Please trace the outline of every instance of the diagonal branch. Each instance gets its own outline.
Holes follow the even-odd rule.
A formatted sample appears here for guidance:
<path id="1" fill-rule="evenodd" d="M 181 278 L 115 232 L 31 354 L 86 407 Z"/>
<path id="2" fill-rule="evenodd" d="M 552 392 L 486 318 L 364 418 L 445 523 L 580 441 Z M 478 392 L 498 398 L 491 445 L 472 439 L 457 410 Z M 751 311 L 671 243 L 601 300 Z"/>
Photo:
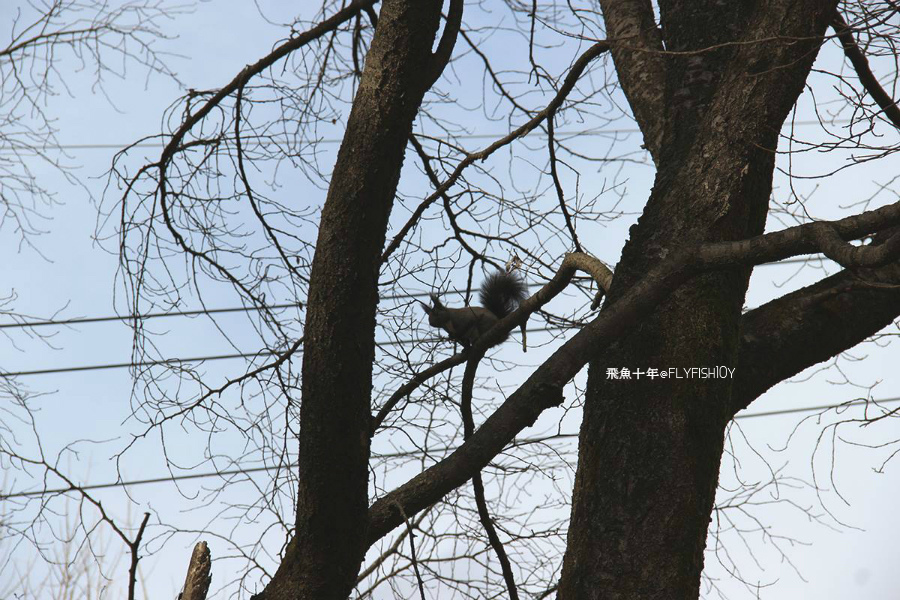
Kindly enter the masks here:
<path id="1" fill-rule="evenodd" d="M 480 151 L 467 155 L 456 167 L 447 179 L 431 194 L 420 203 L 407 222 L 390 242 L 381 257 L 383 264 L 400 245 L 405 237 L 416 224 L 426 209 L 445 193 L 459 178 L 464 170 L 477 160 L 484 160 L 498 150 L 518 138 L 526 135 L 536 128 L 550 115 L 557 111 L 574 87 L 583 72 L 591 61 L 609 49 L 609 44 L 604 41 L 596 43 L 583 53 L 573 64 L 560 89 L 548 105 L 527 122 L 510 133 Z"/>
<path id="2" fill-rule="evenodd" d="M 411 523 L 408 517 L 403 510 L 402 506 L 397 505 L 398 511 L 399 509 L 407 526 L 407 530 L 409 535 L 410 555 L 417 582 L 421 600 L 426 600 L 424 585 L 419 568 L 416 556 L 415 541 L 414 543 L 415 534 Z"/>
<path id="3" fill-rule="evenodd" d="M 566 256 L 555 277 L 530 298 L 521 304 L 520 308 L 499 322 L 469 349 L 443 360 L 420 372 L 394 392 L 372 419 L 370 435 L 374 435 L 387 417 L 399 402 L 414 392 L 421 384 L 435 376 L 466 361 L 469 357 L 489 348 L 505 338 L 513 328 L 526 322 L 529 315 L 538 310 L 562 291 L 569 282 L 577 269 L 590 275 L 599 286 L 598 298 L 609 289 L 612 281 L 612 272 L 599 260 L 587 254 L 571 253 Z"/>
<path id="4" fill-rule="evenodd" d="M 732 394 L 732 415 L 744 409 L 772 386 L 863 341 L 888 325 L 900 314 L 900 262 L 876 268 L 843 271 L 816 283 L 772 301 L 744 315 L 741 321 L 741 341 Z"/>
<path id="5" fill-rule="evenodd" d="M 855 70 L 862 85 L 879 106 L 885 115 L 896 127 L 900 127 L 900 109 L 895 101 L 891 98 L 880 84 L 871 70 L 867 59 L 853 37 L 852 31 L 837 10 L 831 24 L 842 45 L 845 55 L 849 59 Z"/>
<path id="6" fill-rule="evenodd" d="M 821 250 L 816 241 L 816 234 L 823 226 L 822 222 L 807 224 L 741 241 L 709 243 L 685 246 L 672 251 L 668 257 L 627 290 L 623 296 L 605 307 L 597 317 L 555 352 L 455 451 L 436 464 L 374 503 L 369 510 L 368 544 L 372 544 L 402 522 L 396 504 L 410 511 L 417 511 L 434 502 L 465 482 L 482 469 L 521 431 L 532 424 L 544 410 L 563 403 L 562 389 L 589 360 L 625 334 L 650 313 L 677 288 L 691 278 L 705 272 L 760 264 Z M 891 205 L 828 223 L 842 240 L 856 239 L 900 224 L 900 202 Z M 575 268 L 564 261 L 563 266 L 551 282 L 483 336 L 471 349 L 474 354 L 489 346 L 525 319 L 544 293 L 555 285 L 564 285 Z"/>

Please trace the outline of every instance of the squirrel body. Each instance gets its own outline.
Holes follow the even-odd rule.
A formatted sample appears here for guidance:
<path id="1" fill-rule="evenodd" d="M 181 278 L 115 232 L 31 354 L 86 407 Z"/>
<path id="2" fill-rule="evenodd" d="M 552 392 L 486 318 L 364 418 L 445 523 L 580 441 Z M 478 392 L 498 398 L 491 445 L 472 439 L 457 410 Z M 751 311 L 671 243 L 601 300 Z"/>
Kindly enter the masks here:
<path id="1" fill-rule="evenodd" d="M 514 311 L 527 296 L 527 289 L 523 280 L 517 275 L 504 271 L 497 271 L 486 278 L 480 287 L 479 299 L 482 306 L 469 306 L 458 308 L 449 308 L 444 306 L 436 295 L 431 294 L 432 306 L 421 303 L 429 318 L 429 324 L 447 331 L 448 337 L 468 348 L 474 343 L 500 320 Z M 523 323 L 523 348 L 525 326 Z M 507 339 L 504 337 L 498 344 Z"/>

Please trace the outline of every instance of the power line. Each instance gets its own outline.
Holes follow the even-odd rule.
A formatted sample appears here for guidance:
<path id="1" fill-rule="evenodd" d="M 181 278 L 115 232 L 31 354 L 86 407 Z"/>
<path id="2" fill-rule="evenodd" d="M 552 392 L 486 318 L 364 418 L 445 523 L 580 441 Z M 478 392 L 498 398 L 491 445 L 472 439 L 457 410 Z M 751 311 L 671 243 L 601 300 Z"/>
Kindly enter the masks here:
<path id="1" fill-rule="evenodd" d="M 73 491 L 85 491 L 171 482 L 218 477 L 225 477 L 271 471 L 283 466 L 265 466 L 198 473 L 193 473 L 163 477 L 101 483 L 43 490 L 23 491 L 0 495 L 0 501 L 16 498 L 45 496 L 65 493 Z M 866 405 L 870 404 L 881 405 L 900 402 L 900 396 L 878 400 L 860 400 L 843 403 L 786 409 L 738 415 L 733 418 L 736 420 L 783 415 L 807 412 L 812 412 Z M 518 446 L 555 440 L 577 438 L 579 434 L 554 434 L 554 435 L 535 438 L 514 439 L 511 445 Z M 373 458 L 392 458 L 409 456 L 412 452 L 398 452 L 374 455 Z M 432 453 L 454 451 L 458 448 L 445 447 L 431 450 Z M 297 466 L 292 463 L 289 468 Z"/>
<path id="2" fill-rule="evenodd" d="M 302 302 L 276 304 L 264 307 L 256 306 L 249 306 L 178 311 L 157 312 L 126 315 L 111 315 L 95 317 L 75 317 L 67 319 L 54 319 L 0 323 L 0 329 L 31 328 L 50 326 L 63 326 L 122 321 L 128 321 L 170 317 L 191 316 L 244 312 L 257 312 L 265 310 L 278 310 L 294 308 L 302 308 Z M 804 263 L 814 260 L 831 260 L 820 256 L 813 255 L 803 258 L 795 258 L 758 265 L 754 268 Z M 430 292 L 389 295 L 382 298 L 387 300 L 406 299 L 417 299 L 429 296 Z M 452 289 L 445 292 L 451 294 L 463 294 L 466 290 Z M 541 284 L 530 284 L 529 287 L 535 287 Z"/>
<path id="3" fill-rule="evenodd" d="M 208 309 L 201 309 L 181 311 L 172 311 L 123 315 L 110 315 L 98 317 L 76 317 L 68 319 L 55 320 L 19 321 L 4 323 L 0 323 L 0 329 L 13 328 L 30 328 L 55 325 L 55 326 L 87 324 L 107 322 L 139 320 L 165 317 L 190 316 L 242 312 L 257 312 L 265 310 L 277 310 L 293 308 L 303 308 L 302 302 L 286 303 L 265 306 L 248 306 Z M 384 296 L 382 300 L 407 299 L 412 299 L 428 297 L 431 292 L 423 292 L 419 293 L 401 294 Z M 464 293 L 464 290 L 447 290 L 447 293 Z M 532 284 L 536 286 L 540 284 Z"/>
<path id="4" fill-rule="evenodd" d="M 126 321 L 178 316 L 195 316 L 205 314 L 214 314 L 240 312 L 248 312 L 266 310 L 277 310 L 291 308 L 302 308 L 299 303 L 286 303 L 284 304 L 277 304 L 265 307 L 249 306 L 225 308 L 162 312 L 126 315 L 113 315 L 98 317 L 78 317 L 67 319 L 55 320 L 28 321 L 5 323 L 0 323 L 0 329 L 9 328 L 30 328 L 54 325 L 58 326 L 119 321 Z"/>
<path id="5" fill-rule="evenodd" d="M 131 144 L 111 143 L 77 144 L 55 144 L 41 145 L 39 150 L 118 150 L 126 148 L 146 148 L 163 149 L 167 143 L 161 141 L 146 141 Z M 639 128 L 622 128 L 618 129 L 592 129 L 581 131 L 573 131 L 555 132 L 555 137 L 564 136 L 591 136 L 640 132 Z M 455 140 L 468 139 L 472 140 L 485 139 L 499 139 L 509 134 L 509 132 L 493 134 L 489 133 L 473 134 L 462 134 L 449 137 L 433 138 L 441 140 Z M 290 142 L 271 139 L 256 139 L 255 144 L 262 146 L 274 146 L 283 145 Z M 324 138 L 313 142 L 324 144 L 338 144 L 342 142 L 342 138 Z M 11 149 L 0 148 L 0 152 L 13 153 Z M 29 147 L 18 152 L 30 152 Z M 546 137 L 546 133 L 541 132 L 536 134 Z M 234 138 L 223 138 L 231 141 Z"/>
<path id="6" fill-rule="evenodd" d="M 255 353 L 238 353 L 186 358 L 178 358 L 142 361 L 65 367 L 34 370 L 9 372 L 0 372 L 0 379 L 16 377 L 65 373 L 126 368 L 139 368 L 166 365 L 175 365 L 183 363 L 202 362 L 243 358 L 252 358 L 278 355 L 277 351 L 263 350 Z"/>
<path id="7" fill-rule="evenodd" d="M 279 310 L 293 308 L 303 308 L 303 304 L 299 302 L 293 303 L 284 303 L 265 306 L 249 306 L 160 312 L 123 315 L 110 315 L 98 317 L 74 317 L 69 319 L 53 320 L 19 321 L 4 323 L 0 323 L 0 329 L 11 328 L 32 328 L 52 325 L 56 326 L 139 320 L 165 317 L 190 316 L 242 312 L 257 312 L 265 310 Z M 389 295 L 382 298 L 384 300 L 407 299 L 423 298 L 429 296 L 430 292 Z M 447 293 L 464 293 L 464 290 L 447 290 Z M 540 284 L 531 284 L 535 286 Z"/>
<path id="8" fill-rule="evenodd" d="M 147 141 L 132 143 L 52 144 L 42 144 L 36 149 L 41 151 L 50 150 L 117 150 L 125 148 L 164 148 L 166 143 L 161 140 L 157 142 Z M 578 131 L 555 131 L 555 137 L 564 136 L 598 136 L 603 135 L 640 133 L 640 128 L 597 128 Z M 448 139 L 458 140 L 467 139 L 475 140 L 480 139 L 499 139 L 509 134 L 509 131 L 500 133 L 483 133 L 461 134 L 448 137 L 436 138 L 441 140 Z M 255 141 L 258 145 L 265 146 L 281 145 L 288 142 L 284 141 L 260 139 Z M 799 126 L 822 125 L 820 120 L 806 120 L 792 123 L 791 126 Z M 0 153 L 7 154 L 18 154 L 31 151 L 36 151 L 30 148 L 14 151 L 10 148 L 0 148 Z M 343 138 L 326 138 L 315 141 L 315 143 L 332 144 L 342 143 Z M 837 119 L 826 124 L 833 125 L 851 123 L 850 119 Z M 546 137 L 546 132 L 540 131 L 534 135 Z"/>
<path id="9" fill-rule="evenodd" d="M 7 379 L 19 377 L 113 369 L 126 368 L 140 368 L 165 365 L 177 365 L 182 363 L 203 362 L 244 358 L 253 358 L 273 356 L 280 356 L 279 352 L 267 349 L 252 353 L 236 353 L 185 358 L 174 358 L 132 362 L 110 363 L 95 365 L 88 365 L 8 372 L 0 372 L 0 379 Z M 426 337 L 376 342 L 376 347 L 399 346 L 416 343 L 429 343 L 440 341 L 440 337 Z M 566 327 L 561 325 L 527 329 L 527 332 L 532 333 L 559 331 L 566 329 L 577 329 L 577 327 Z"/>
<path id="10" fill-rule="evenodd" d="M 737 415 L 734 419 L 745 419 L 806 412 L 813 412 L 817 411 L 871 404 L 875 405 L 888 404 L 900 402 L 900 397 L 892 397 L 879 400 L 860 400 L 839 404 L 823 405 L 808 407 L 803 407 L 760 412 L 741 415 Z"/>
<path id="11" fill-rule="evenodd" d="M 277 356 L 278 352 L 270 350 L 261 350 L 255 353 L 235 353 L 195 357 L 162 359 L 145 361 L 113 363 L 5 372 L 0 372 L 0 379 L 19 377 L 126 368 L 139 368 L 186 363 Z M 299 307 L 301 305 L 289 303 L 273 305 L 268 307 L 239 307 L 201 310 L 148 313 L 140 315 L 93 317 L 10 323 L 0 324 L 0 329 L 7 328 L 37 327 L 51 325 L 67 325 L 179 316 L 191 316 L 203 314 L 225 313 L 258 311 L 266 309 L 271 310 Z M 376 343 L 377 347 L 433 342 L 440 338 L 415 338 L 404 340 L 396 340 Z M 408 299 L 424 297 L 430 294 L 424 293 L 402 294 L 384 297 L 386 299 Z M 532 333 L 564 330 L 565 326 L 549 326 L 542 328 L 526 329 Z M 810 259 L 789 259 L 775 263 L 767 263 L 761 266 L 777 265 L 792 262 L 805 262 Z M 448 290 L 448 293 L 463 293 L 463 290 Z M 528 287 L 540 286 L 540 284 L 532 284 Z"/>

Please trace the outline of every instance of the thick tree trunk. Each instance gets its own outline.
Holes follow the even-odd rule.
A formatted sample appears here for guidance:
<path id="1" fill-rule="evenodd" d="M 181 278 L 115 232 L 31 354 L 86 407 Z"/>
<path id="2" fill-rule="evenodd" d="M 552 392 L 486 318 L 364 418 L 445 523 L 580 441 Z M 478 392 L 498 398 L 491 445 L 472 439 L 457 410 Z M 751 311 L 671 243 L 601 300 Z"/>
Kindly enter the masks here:
<path id="1" fill-rule="evenodd" d="M 697 599 L 706 537 L 716 489 L 725 426 L 732 416 L 730 379 L 607 379 L 607 368 L 639 370 L 736 365 L 741 311 L 750 272 L 745 269 L 701 277 L 683 286 L 648 320 L 590 364 L 568 543 L 558 597 L 564 599 Z M 801 91 L 834 8 L 834 2 L 772 0 L 756 3 L 683 2 L 661 2 L 663 40 L 669 51 L 684 52 L 666 58 L 666 119 L 661 136 L 656 182 L 643 215 L 632 231 L 617 270 L 608 302 L 612 302 L 674 248 L 689 242 L 742 239 L 762 232 L 769 200 L 778 130 Z M 719 45 L 713 52 L 701 49 Z"/>
<path id="2" fill-rule="evenodd" d="M 448 58 L 431 52 L 440 20 L 441 0 L 386 0 L 382 6 L 376 30 L 349 118 L 322 214 L 310 281 L 304 343 L 296 533 L 277 572 L 259 598 L 267 600 L 297 599 L 344 600 L 350 593 L 367 546 L 369 432 L 377 282 L 386 229 L 410 131 L 423 96 Z"/>

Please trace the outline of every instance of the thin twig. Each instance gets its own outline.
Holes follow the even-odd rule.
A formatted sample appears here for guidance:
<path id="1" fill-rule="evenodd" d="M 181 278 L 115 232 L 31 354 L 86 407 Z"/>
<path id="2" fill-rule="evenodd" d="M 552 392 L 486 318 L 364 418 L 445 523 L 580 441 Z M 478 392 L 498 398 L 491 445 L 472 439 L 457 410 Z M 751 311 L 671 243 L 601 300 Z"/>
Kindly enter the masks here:
<path id="1" fill-rule="evenodd" d="M 396 505 L 406 523 L 409 536 L 412 563 L 416 577 L 421 598 L 421 600 L 425 600 L 425 595 L 424 584 L 420 573 L 416 556 L 415 544 L 414 539 L 415 535 L 411 523 L 402 506 L 398 503 Z"/>

